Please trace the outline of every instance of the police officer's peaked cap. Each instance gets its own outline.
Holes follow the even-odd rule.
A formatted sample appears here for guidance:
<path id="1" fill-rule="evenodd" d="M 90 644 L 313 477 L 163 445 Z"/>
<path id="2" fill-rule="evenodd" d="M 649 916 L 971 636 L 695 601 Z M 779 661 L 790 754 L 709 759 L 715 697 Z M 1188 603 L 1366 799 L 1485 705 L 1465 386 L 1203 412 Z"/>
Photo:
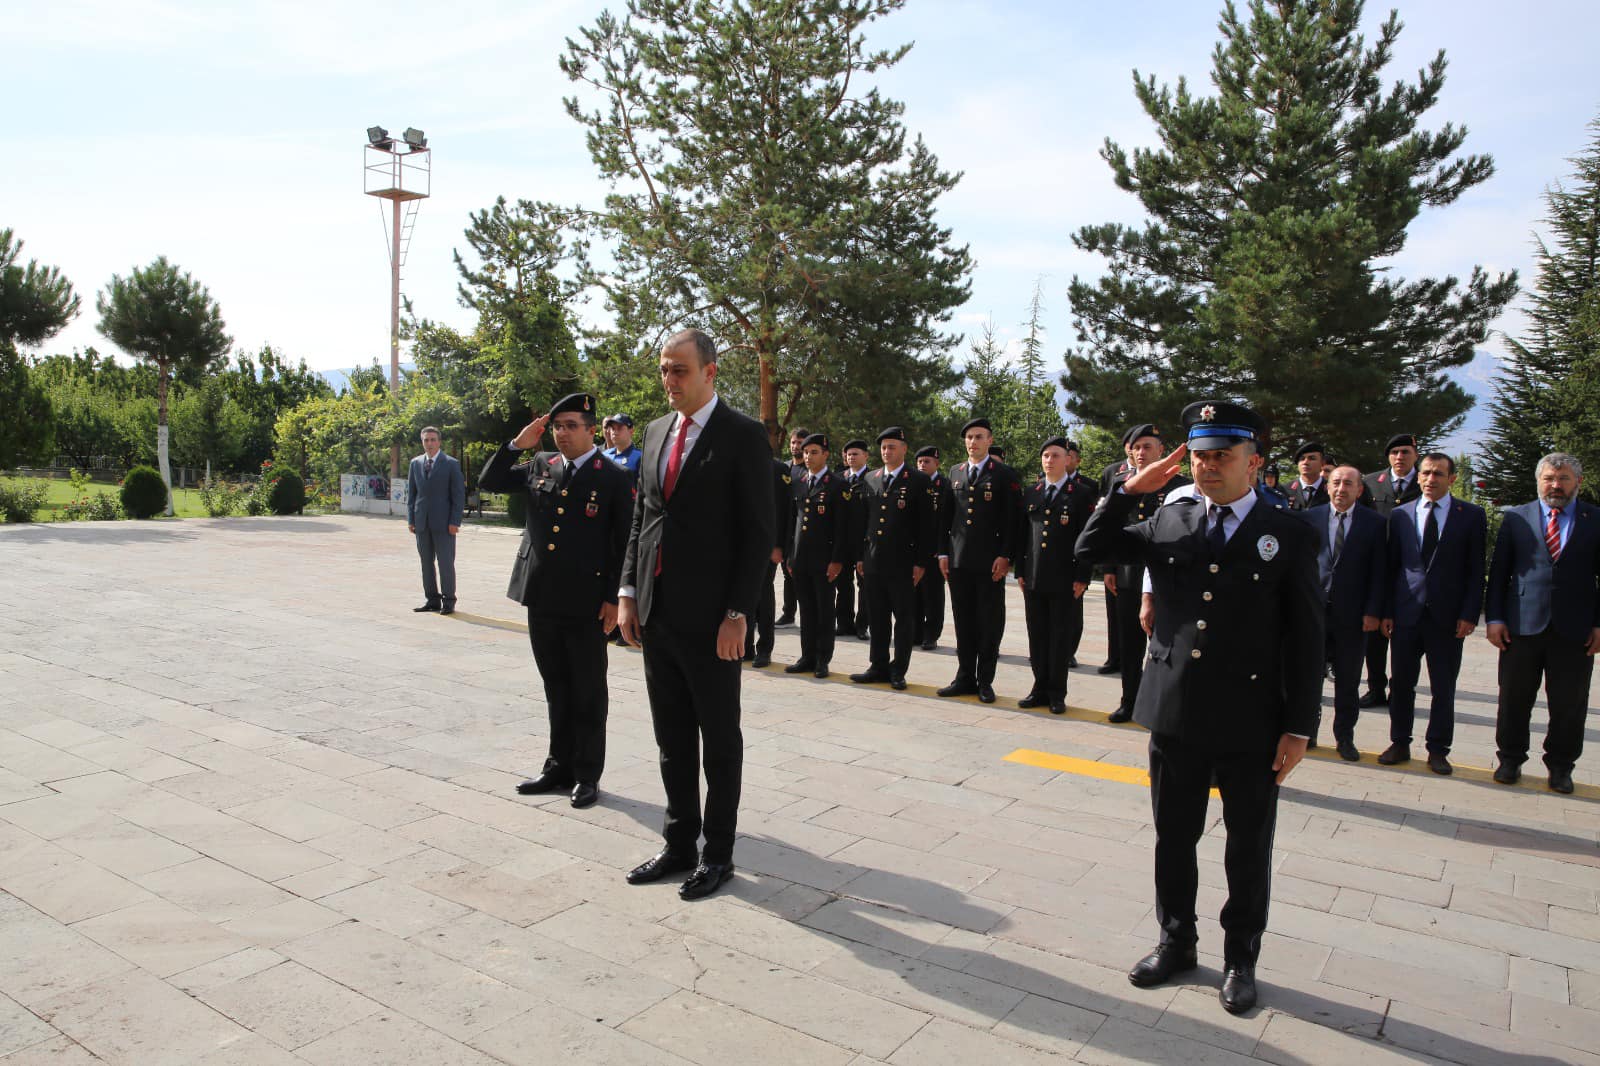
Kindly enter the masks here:
<path id="1" fill-rule="evenodd" d="M 919 449 L 915 454 L 915 459 L 930 458 L 938 460 L 942 457 L 939 448 L 933 445 L 928 445 Z"/>
<path id="2" fill-rule="evenodd" d="M 1055 436 L 1044 441 L 1040 447 L 1040 454 L 1051 447 L 1059 447 L 1068 452 L 1074 452 L 1078 450 L 1076 445 L 1064 436 Z"/>
<path id="3" fill-rule="evenodd" d="M 1159 430 L 1154 424 L 1146 423 L 1132 426 L 1123 434 L 1121 442 L 1125 448 L 1142 437 L 1150 436 L 1160 440 L 1162 435 Z"/>
<path id="4" fill-rule="evenodd" d="M 1183 410 L 1181 418 L 1189 451 L 1224 449 L 1242 443 L 1260 440 L 1266 433 L 1266 422 L 1253 411 L 1242 405 L 1219 400 L 1202 400 L 1190 404 Z"/>
<path id="5" fill-rule="evenodd" d="M 864 452 L 869 449 L 867 442 L 861 439 L 853 439 L 846 442 L 841 451 L 848 451 L 852 449 L 858 449 Z"/>
<path id="6" fill-rule="evenodd" d="M 1323 441 L 1306 441 L 1293 455 L 1293 460 L 1297 462 L 1309 453 L 1317 453 L 1325 459 L 1327 458 L 1327 449 Z"/>
<path id="7" fill-rule="evenodd" d="M 802 443 L 802 450 L 806 447 L 813 445 L 820 447 L 823 451 L 827 451 L 831 448 L 826 434 L 819 432 L 808 435 Z"/>
<path id="8" fill-rule="evenodd" d="M 1273 463 L 1263 467 L 1263 475 L 1277 477 L 1281 476 L 1279 464 Z"/>
<path id="9" fill-rule="evenodd" d="M 1385 447 L 1385 453 L 1399 447 L 1410 447 L 1414 449 L 1420 449 L 1414 434 L 1397 434 L 1390 439 Z"/>
<path id="10" fill-rule="evenodd" d="M 980 428 L 992 432 L 992 427 L 991 422 L 986 418 L 978 417 L 970 420 L 961 427 L 961 433 L 963 437 L 970 430 L 974 428 Z"/>
<path id="11" fill-rule="evenodd" d="M 585 393 L 573 393 L 561 398 L 551 408 L 549 413 L 551 417 L 566 413 L 576 413 L 587 415 L 592 420 L 597 410 L 597 401 L 593 395 Z"/>
<path id="12" fill-rule="evenodd" d="M 904 443 L 906 439 L 905 433 L 902 427 L 896 426 L 892 426 L 884 429 L 876 438 L 876 443 L 881 443 L 886 440 L 892 440 Z"/>

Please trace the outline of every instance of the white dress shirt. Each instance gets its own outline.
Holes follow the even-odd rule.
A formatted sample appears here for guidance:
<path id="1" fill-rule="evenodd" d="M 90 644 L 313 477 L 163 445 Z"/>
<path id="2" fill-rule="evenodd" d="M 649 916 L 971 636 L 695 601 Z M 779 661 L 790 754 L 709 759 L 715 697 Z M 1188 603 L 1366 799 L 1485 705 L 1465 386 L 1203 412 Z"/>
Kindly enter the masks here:
<path id="1" fill-rule="evenodd" d="M 1441 540 L 1450 508 L 1449 503 L 1451 496 L 1447 495 L 1436 503 L 1425 496 L 1418 499 L 1415 516 L 1419 545 L 1424 535 L 1430 506 L 1437 509 L 1436 523 Z"/>
<path id="2" fill-rule="evenodd" d="M 713 393 L 711 400 L 689 416 L 693 420 L 685 436 L 683 453 L 680 463 L 680 475 L 682 468 L 681 463 L 685 461 L 697 442 L 718 401 L 717 395 Z M 666 472 L 672 450 L 684 416 L 680 411 L 671 425 L 658 460 L 658 476 L 661 484 L 665 486 Z M 622 585 L 618 592 L 619 598 L 637 599 L 637 586 Z"/>

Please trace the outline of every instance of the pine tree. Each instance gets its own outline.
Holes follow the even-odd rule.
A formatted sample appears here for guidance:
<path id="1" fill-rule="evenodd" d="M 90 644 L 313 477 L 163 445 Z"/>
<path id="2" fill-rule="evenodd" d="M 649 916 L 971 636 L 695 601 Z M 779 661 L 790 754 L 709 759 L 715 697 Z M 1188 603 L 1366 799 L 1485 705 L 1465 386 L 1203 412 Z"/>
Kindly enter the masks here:
<path id="1" fill-rule="evenodd" d="M 1037 279 L 1029 305 L 1029 314 L 1024 326 L 1026 333 L 1022 340 L 1017 366 L 1019 409 L 1017 413 L 1017 445 L 1023 448 L 1038 448 L 1045 440 L 1064 432 L 1064 425 L 1056 398 L 1056 384 L 1047 373 L 1044 354 L 1043 297 L 1043 279 Z"/>
<path id="2" fill-rule="evenodd" d="M 1408 227 L 1424 207 L 1445 207 L 1493 173 L 1489 156 L 1457 156 L 1467 131 L 1448 122 L 1435 132 L 1419 127 L 1444 84 L 1446 62 L 1442 50 L 1412 83 L 1381 84 L 1402 25 L 1392 13 L 1369 48 L 1360 32 L 1362 0 L 1252 0 L 1247 23 L 1230 0 L 1221 17 L 1212 73 L 1216 96 L 1195 95 L 1181 78 L 1174 91 L 1134 72 L 1136 96 L 1158 130 L 1161 147 L 1129 153 L 1109 139 L 1102 152 L 1120 188 L 1134 193 L 1153 220 L 1141 229 L 1112 224 L 1086 226 L 1073 237 L 1078 247 L 1108 257 L 1109 271 L 1095 283 L 1074 279 L 1069 290 L 1080 347 L 1068 354 L 1063 380 L 1072 414 L 1105 426 L 1147 419 L 1170 424 L 1184 404 L 1199 396 L 1233 396 L 1253 405 L 1285 444 L 1321 437 L 1339 457 L 1376 464 L 1387 436 L 1404 429 L 1429 440 L 1457 426 L 1473 400 L 1446 372 L 1469 361 L 1492 319 L 1515 293 L 1515 274 L 1491 278 L 1475 266 L 1465 285 L 1453 277 L 1404 280 L 1390 276 L 1385 261 L 1403 250 Z"/>
<path id="3" fill-rule="evenodd" d="M 53 418 L 51 401 L 46 388 L 17 350 L 17 345 L 36 345 L 59 332 L 78 312 L 80 301 L 69 281 L 55 267 L 41 266 L 35 260 L 19 266 L 23 244 L 9 228 L 0 230 L 0 410 L 6 413 L 0 421 L 0 470 L 24 460 L 44 458 L 53 441 Z"/>

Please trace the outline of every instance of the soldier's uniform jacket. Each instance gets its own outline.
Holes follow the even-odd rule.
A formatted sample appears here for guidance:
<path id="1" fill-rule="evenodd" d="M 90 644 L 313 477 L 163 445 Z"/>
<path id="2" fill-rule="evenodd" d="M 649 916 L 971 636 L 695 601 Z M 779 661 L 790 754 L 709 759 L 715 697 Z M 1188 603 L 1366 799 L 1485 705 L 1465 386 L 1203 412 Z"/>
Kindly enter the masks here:
<path id="1" fill-rule="evenodd" d="M 595 451 L 577 467 L 569 484 L 562 486 L 566 461 L 555 452 L 535 452 L 528 461 L 518 462 L 523 454 L 504 445 L 488 461 L 479 476 L 480 489 L 498 492 L 525 492 L 528 497 L 524 529 L 506 596 L 542 614 L 595 618 L 602 602 L 615 603 L 632 520 L 635 492 L 633 475 Z"/>
<path id="2" fill-rule="evenodd" d="M 774 515 L 775 547 L 781 550 L 787 556 L 795 512 L 794 479 L 791 465 L 774 458 Z"/>
<path id="3" fill-rule="evenodd" d="M 1310 735 L 1315 729 L 1323 682 L 1324 608 L 1318 574 L 1314 531 L 1284 508 L 1259 498 L 1216 558 L 1206 536 L 1206 502 L 1181 493 L 1144 522 L 1131 520 L 1139 498 L 1114 492 L 1098 505 L 1078 543 L 1078 552 L 1093 561 L 1141 562 L 1149 568 L 1154 594 L 1155 620 L 1134 712 L 1136 721 L 1148 729 L 1221 751 L 1270 747 L 1282 733 Z"/>
<path id="4" fill-rule="evenodd" d="M 1395 480 L 1391 469 L 1387 468 L 1363 476 L 1363 494 L 1361 501 L 1374 508 L 1378 513 L 1386 516 L 1398 506 L 1421 497 L 1417 467 L 1413 468 L 1407 479 L 1405 491 L 1397 496 L 1395 489 Z"/>
<path id="5" fill-rule="evenodd" d="M 1093 510 L 1094 492 L 1092 485 L 1068 476 L 1052 502 L 1046 503 L 1048 484 L 1042 480 L 1024 491 L 1022 507 L 1025 516 L 1026 538 L 1023 556 L 1019 561 L 1018 576 L 1025 581 L 1027 593 L 1053 596 L 1070 595 L 1073 582 L 1088 582 L 1091 576 L 1089 562 L 1076 558 L 1076 542 Z"/>
<path id="6" fill-rule="evenodd" d="M 952 500 L 950 519 L 942 540 L 940 554 L 948 555 L 950 568 L 973 567 L 988 571 L 997 557 L 1015 561 L 1019 550 L 1021 488 L 1013 469 L 988 456 L 978 475 L 972 478 L 970 463 L 963 461 L 954 468 L 949 477 Z"/>
<path id="7" fill-rule="evenodd" d="M 954 499 L 948 476 L 941 470 L 927 476 L 929 496 L 932 504 L 936 543 L 935 552 L 942 551 L 943 539 L 948 530 L 954 506 Z"/>
<path id="8" fill-rule="evenodd" d="M 913 567 L 927 568 L 933 565 L 938 546 L 934 516 L 934 501 L 929 478 L 908 463 L 903 463 L 893 480 L 888 482 L 885 470 L 881 468 L 864 475 L 852 493 L 865 521 L 858 556 L 867 572 L 909 578 Z"/>
<path id="9" fill-rule="evenodd" d="M 1287 497 L 1291 510 L 1305 510 L 1329 502 L 1327 487 L 1327 476 L 1326 471 L 1315 489 L 1311 490 L 1297 478 L 1288 485 Z"/>
<path id="10" fill-rule="evenodd" d="M 788 557 L 791 568 L 797 571 L 809 567 L 821 571 L 831 563 L 853 564 L 855 546 L 851 542 L 851 531 L 855 528 L 852 507 L 852 494 L 846 478 L 825 468 L 815 476 L 809 485 L 799 481 L 795 490 L 796 506 Z"/>

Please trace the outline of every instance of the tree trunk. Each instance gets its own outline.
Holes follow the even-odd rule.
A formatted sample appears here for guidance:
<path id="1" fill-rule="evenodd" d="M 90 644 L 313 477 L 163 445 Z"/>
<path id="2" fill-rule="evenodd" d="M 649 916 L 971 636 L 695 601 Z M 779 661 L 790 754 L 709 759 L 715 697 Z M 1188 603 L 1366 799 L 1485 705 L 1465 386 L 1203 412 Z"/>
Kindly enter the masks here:
<path id="1" fill-rule="evenodd" d="M 778 400 L 772 360 L 767 354 L 758 353 L 760 400 L 760 415 L 769 437 L 769 445 L 776 455 L 780 447 L 781 427 L 778 420 Z"/>
<path id="2" fill-rule="evenodd" d="M 169 460 L 168 393 L 169 367 L 166 362 L 159 362 L 158 370 L 158 467 L 167 491 L 165 515 L 170 518 L 174 515 L 172 481 Z"/>

